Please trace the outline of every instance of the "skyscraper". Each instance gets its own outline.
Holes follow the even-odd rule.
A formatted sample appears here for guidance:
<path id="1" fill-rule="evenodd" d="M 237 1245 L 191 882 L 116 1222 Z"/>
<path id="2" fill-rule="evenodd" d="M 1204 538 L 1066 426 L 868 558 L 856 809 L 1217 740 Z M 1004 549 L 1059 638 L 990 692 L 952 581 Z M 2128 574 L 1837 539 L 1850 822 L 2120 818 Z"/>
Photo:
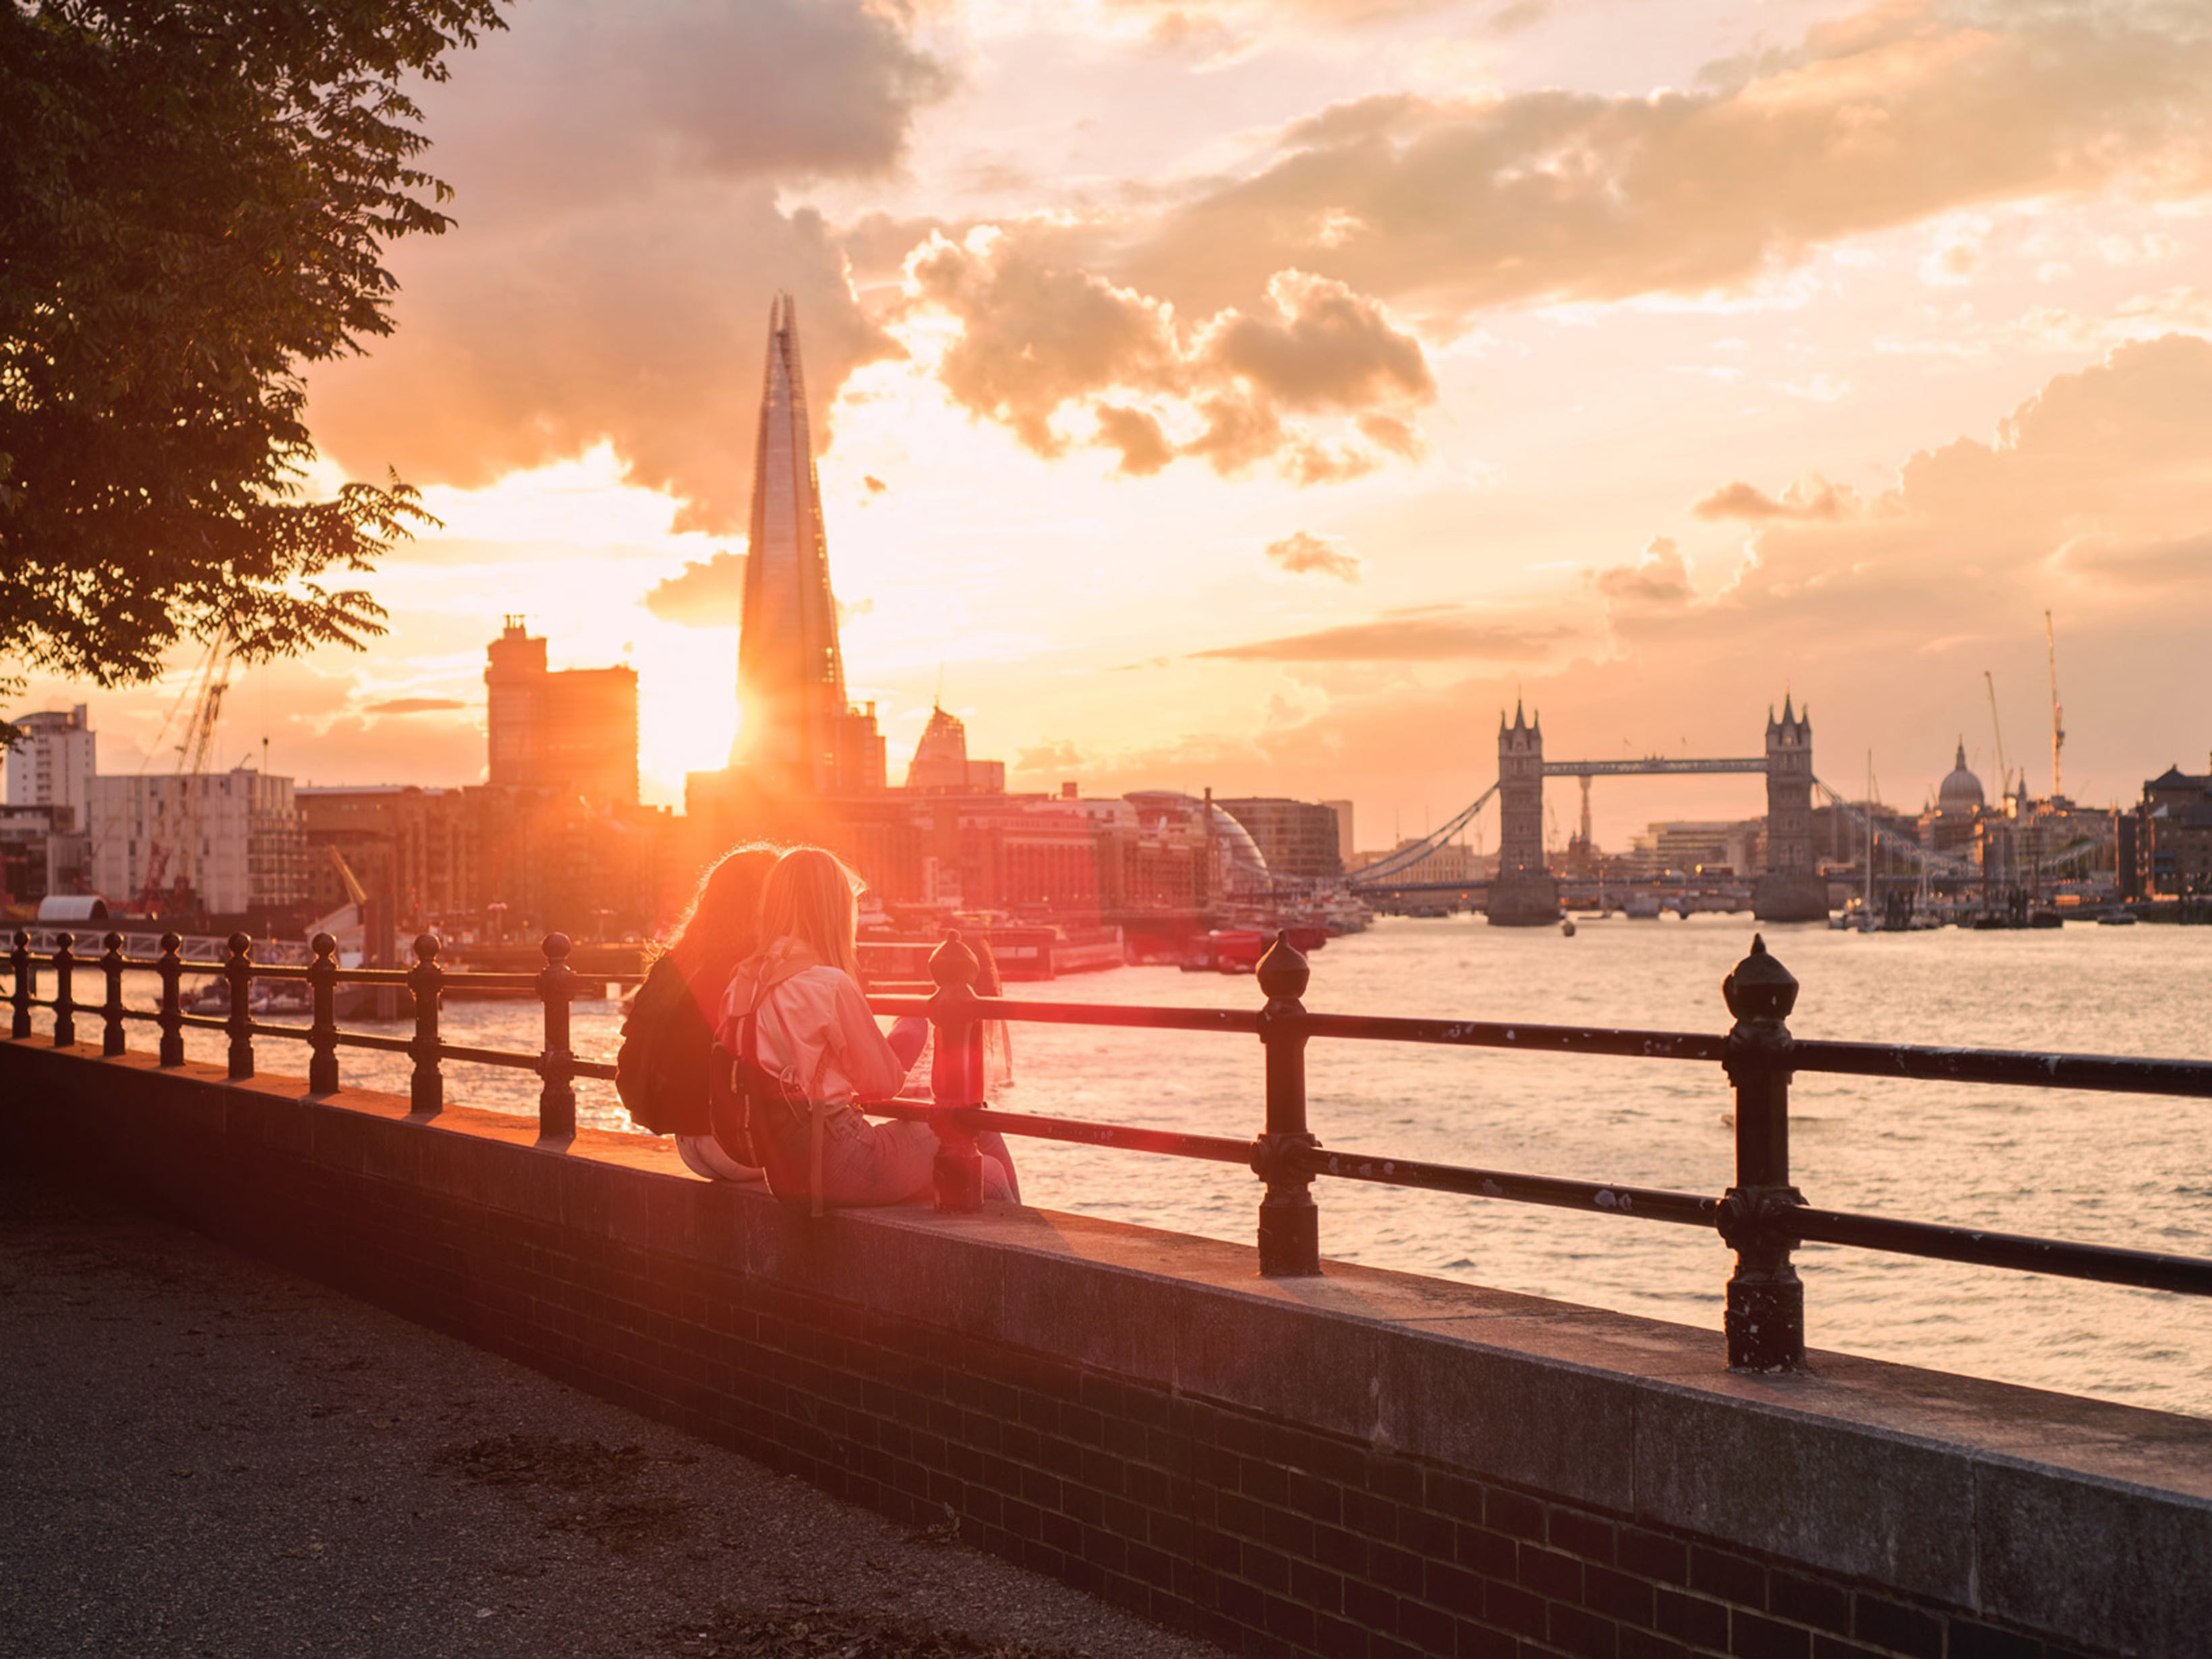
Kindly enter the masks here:
<path id="1" fill-rule="evenodd" d="M 732 760 L 766 788 L 814 795 L 882 790 L 885 781 L 884 748 L 871 710 L 854 710 L 847 701 L 820 493 L 814 464 L 793 300 L 781 295 L 773 302 L 757 442 L 750 543 L 744 576 L 738 678 L 743 716 Z"/>

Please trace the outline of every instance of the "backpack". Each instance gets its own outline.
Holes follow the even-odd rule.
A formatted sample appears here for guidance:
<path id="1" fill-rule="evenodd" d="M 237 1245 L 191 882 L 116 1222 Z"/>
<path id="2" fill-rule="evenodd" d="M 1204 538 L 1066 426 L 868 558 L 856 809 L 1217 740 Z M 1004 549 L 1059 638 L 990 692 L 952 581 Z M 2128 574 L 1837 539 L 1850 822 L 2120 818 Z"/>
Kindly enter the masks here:
<path id="1" fill-rule="evenodd" d="M 686 978 L 672 957 L 664 957 L 657 963 L 632 1000 L 617 1060 L 615 1083 L 619 1097 L 637 1126 L 656 1134 L 705 1133 L 703 1086 L 712 1076 L 702 1073 L 712 1039 Z"/>
<path id="2" fill-rule="evenodd" d="M 822 1159 L 826 1106 L 819 1098 L 822 1072 L 830 1059 L 825 1048 L 810 1090 L 797 1091 L 759 1061 L 757 1016 L 768 993 L 763 987 L 739 1021 L 739 1052 L 733 1056 L 718 1041 L 714 1049 L 708 1092 L 708 1111 L 714 1138 L 726 1155 L 740 1163 L 763 1169 L 771 1194 L 789 1204 L 805 1198 L 814 1217 L 823 1213 Z"/>

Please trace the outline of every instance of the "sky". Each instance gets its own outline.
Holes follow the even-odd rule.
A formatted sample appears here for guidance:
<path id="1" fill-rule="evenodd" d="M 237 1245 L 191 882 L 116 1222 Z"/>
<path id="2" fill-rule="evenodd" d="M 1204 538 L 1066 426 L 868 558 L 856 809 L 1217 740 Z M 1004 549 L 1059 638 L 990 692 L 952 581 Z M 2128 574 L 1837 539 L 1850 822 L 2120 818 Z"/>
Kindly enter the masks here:
<path id="1" fill-rule="evenodd" d="M 2212 738 L 2203 648 L 2212 594 L 2212 17 L 2199 0 L 527 0 L 422 100 L 455 228 L 394 247 L 397 335 L 310 378 L 317 489 L 398 468 L 444 523 L 390 557 L 368 585 L 392 615 L 387 638 L 237 677 L 220 749 L 307 781 L 470 783 L 483 775 L 483 646 L 517 612 L 562 665 L 637 668 L 646 798 L 680 805 L 684 772 L 721 765 L 735 730 L 736 614 L 769 299 L 795 295 L 851 696 L 876 702 L 897 778 L 938 696 L 1016 786 L 1352 799 L 1363 848 L 1438 825 L 1494 781 L 1499 713 L 1525 701 L 1556 758 L 1758 754 L 1770 705 L 1808 705 L 1821 776 L 1917 808 L 1964 748 L 1994 793 L 1999 747 L 2037 793 L 2052 782 L 2046 611 L 2056 635 L 2069 795 L 2112 805 L 2170 764 L 2203 769 Z M 1600 780 L 1593 799 L 1601 845 L 1656 819 L 1762 811 L 1755 779 Z M 111 694 L 37 681 L 28 706 L 92 702 L 107 771 L 173 764 L 155 748 L 185 664 L 167 684 Z M 1547 797 L 1564 831 L 1575 793 Z"/>

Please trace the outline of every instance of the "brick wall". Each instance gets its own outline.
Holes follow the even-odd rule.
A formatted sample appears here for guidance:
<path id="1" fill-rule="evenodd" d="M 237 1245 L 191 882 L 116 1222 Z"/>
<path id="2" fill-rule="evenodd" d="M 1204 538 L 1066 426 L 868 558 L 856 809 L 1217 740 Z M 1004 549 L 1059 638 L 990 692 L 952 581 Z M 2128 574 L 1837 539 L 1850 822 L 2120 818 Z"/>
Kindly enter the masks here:
<path id="1" fill-rule="evenodd" d="M 158 1074 L 139 1056 L 109 1063 L 0 1044 L 0 1144 L 8 1156 L 103 1181 L 188 1221 L 920 1527 L 957 1523 L 958 1537 L 1243 1653 L 1348 1656 L 1741 1656 L 1743 1659 L 2058 1659 L 2062 1654 L 2205 1651 L 2191 1632 L 2212 1506 L 2186 1495 L 2081 1564 L 2066 1625 L 2017 1620 L 1905 1587 L 1934 1568 L 1903 1555 L 1877 1574 L 1836 1570 L 1832 1547 L 1756 1522 L 1777 1549 L 1754 1547 L 1741 1515 L 1708 1504 L 1710 1526 L 1669 1524 L 1656 1501 L 1598 1502 L 1497 1474 L 1521 1454 L 1493 1427 L 1468 1455 L 1432 1455 L 1468 1410 L 1433 1400 L 1439 1434 L 1370 1405 L 1370 1431 L 1353 1432 L 1323 1395 L 1340 1381 L 1395 1376 L 1384 1331 L 1331 1310 L 1268 1303 L 1322 1375 L 1297 1376 L 1263 1321 L 1227 1335 L 1258 1352 L 1217 1361 L 1187 1332 L 1164 1369 L 1127 1322 L 1176 1322 L 1164 1297 L 1212 1297 L 1188 1323 L 1212 1330 L 1270 1293 L 1231 1248 L 1051 1218 L 1054 1247 L 1007 1228 L 910 1213 L 844 1216 L 811 1225 L 759 1195 L 667 1174 L 672 1160 L 624 1137 L 539 1149 L 514 1120 L 457 1112 L 428 1126 L 380 1096 L 301 1103 L 296 1082 L 223 1085 L 208 1071 Z M 1844 1528 L 1898 1533 L 1887 1482 L 1836 1463 L 1822 1500 L 1844 1512 Z M 1567 1393 L 1550 1419 L 1527 1425 L 1555 1459 L 1603 1443 L 1605 1414 Z M 1396 1278 L 1346 1269 L 1335 1279 L 1371 1310 Z M 2141 1590 L 2096 1582 L 2148 1548 L 2148 1613 Z M 2071 1403 L 2142 1419 L 2191 1444 L 2184 1419 Z M 1788 1489 L 1796 1453 L 1769 1456 L 1768 1485 Z M 1162 1268 L 1185 1251 L 1197 1265 L 1184 1282 Z M 1454 1289 L 1417 1280 L 1431 1310 Z M 1141 1271 L 1107 1255 L 1149 1251 Z M 1993 1557 L 1973 1577 L 2003 1578 Z"/>

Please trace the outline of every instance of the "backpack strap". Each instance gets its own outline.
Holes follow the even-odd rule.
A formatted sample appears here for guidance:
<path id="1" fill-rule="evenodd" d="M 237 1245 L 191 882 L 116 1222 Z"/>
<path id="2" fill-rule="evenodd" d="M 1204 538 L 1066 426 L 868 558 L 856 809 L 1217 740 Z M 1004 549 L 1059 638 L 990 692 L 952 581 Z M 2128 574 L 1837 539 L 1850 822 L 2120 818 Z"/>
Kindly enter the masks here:
<path id="1" fill-rule="evenodd" d="M 805 1094 L 809 1121 L 809 1163 L 808 1182 L 811 1216 L 818 1218 L 824 1213 L 823 1168 L 823 1164 L 827 1106 L 822 1097 L 822 1079 L 830 1058 L 830 1047 L 826 1042 Z M 740 1024 L 741 1057 L 757 1073 L 762 1072 L 757 1052 L 758 1015 L 771 988 L 762 986 Z"/>

